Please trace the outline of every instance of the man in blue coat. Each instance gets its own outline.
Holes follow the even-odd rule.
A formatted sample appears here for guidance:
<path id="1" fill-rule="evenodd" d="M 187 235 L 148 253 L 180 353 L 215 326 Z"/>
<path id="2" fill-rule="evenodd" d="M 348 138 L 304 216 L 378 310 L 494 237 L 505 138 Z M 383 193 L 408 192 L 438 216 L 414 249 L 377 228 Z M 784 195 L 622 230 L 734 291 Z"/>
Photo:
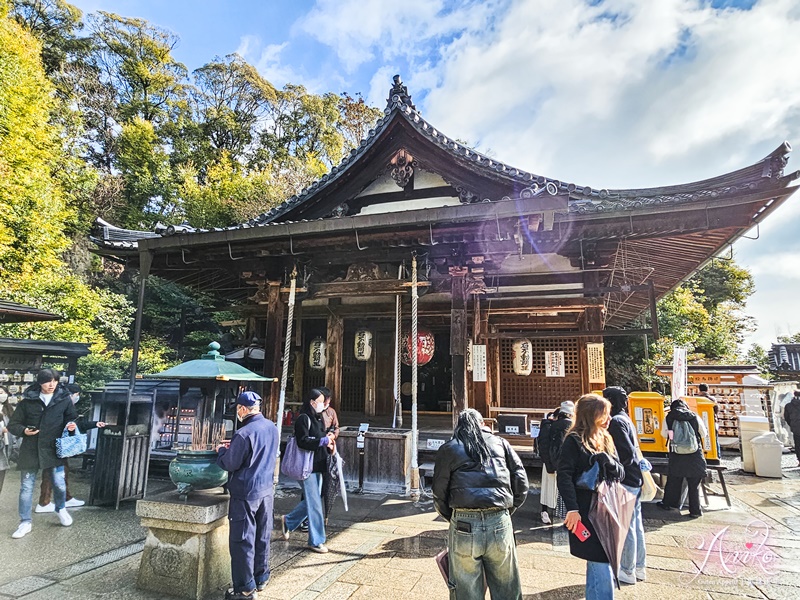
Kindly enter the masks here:
<path id="1" fill-rule="evenodd" d="M 226 600 L 251 600 L 256 597 L 256 592 L 264 589 L 270 576 L 269 564 L 270 537 L 273 526 L 273 477 L 278 445 L 277 427 L 260 413 L 260 396 L 253 391 L 241 393 L 237 399 L 237 417 L 241 424 L 228 445 L 218 447 L 217 465 L 230 473 L 228 488 L 230 496 L 229 509 L 229 544 L 233 587 L 225 595 Z"/>

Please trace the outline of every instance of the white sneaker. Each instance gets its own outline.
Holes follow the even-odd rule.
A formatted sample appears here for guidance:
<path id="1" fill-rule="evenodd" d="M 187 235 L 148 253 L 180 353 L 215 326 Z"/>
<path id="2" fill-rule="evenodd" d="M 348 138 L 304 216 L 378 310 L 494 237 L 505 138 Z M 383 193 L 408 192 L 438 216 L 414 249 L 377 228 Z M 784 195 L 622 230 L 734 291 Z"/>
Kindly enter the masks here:
<path id="1" fill-rule="evenodd" d="M 80 507 L 85 505 L 85 501 L 76 498 L 72 498 L 68 500 L 67 500 L 65 504 L 65 507 L 69 508 L 73 508 Z"/>
<path id="2" fill-rule="evenodd" d="M 635 576 L 637 580 L 642 581 L 646 581 L 646 569 L 647 568 L 644 567 L 640 568 L 636 568 L 635 571 Z"/>
<path id="3" fill-rule="evenodd" d="M 621 569 L 619 570 L 618 578 L 620 583 L 631 584 L 636 584 L 636 577 L 632 573 L 628 573 Z"/>
<path id="4" fill-rule="evenodd" d="M 541 512 L 541 517 L 542 523 L 546 525 L 550 525 L 552 522 L 549 515 L 546 510 Z"/>
<path id="5" fill-rule="evenodd" d="M 48 503 L 50 504 L 44 505 L 38 505 L 34 508 L 36 513 L 48 513 L 55 512 L 55 506 L 53 502 Z"/>
<path id="6" fill-rule="evenodd" d="M 68 512 L 65 508 L 56 512 L 61 525 L 67 527 L 72 525 L 73 521 L 72 517 L 71 517 Z"/>
<path id="7" fill-rule="evenodd" d="M 308 548 L 314 552 L 322 554 L 327 553 L 329 552 L 328 548 L 323 544 L 320 544 L 316 546 L 309 545 Z"/>
<path id="8" fill-rule="evenodd" d="M 32 524 L 29 520 L 24 522 L 20 523 L 16 531 L 12 534 L 12 538 L 17 539 L 21 538 L 31 532 L 32 528 Z"/>

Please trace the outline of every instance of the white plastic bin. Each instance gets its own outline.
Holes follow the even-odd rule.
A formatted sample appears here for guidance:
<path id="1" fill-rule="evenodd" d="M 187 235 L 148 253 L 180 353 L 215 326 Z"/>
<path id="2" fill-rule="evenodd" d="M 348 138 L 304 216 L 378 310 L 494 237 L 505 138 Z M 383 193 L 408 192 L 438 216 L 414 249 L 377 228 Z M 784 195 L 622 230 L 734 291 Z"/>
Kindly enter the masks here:
<path id="1" fill-rule="evenodd" d="M 755 472 L 758 477 L 771 477 L 782 478 L 781 464 L 783 445 L 774 432 L 769 432 L 755 437 L 750 440 L 755 464 Z"/>
<path id="2" fill-rule="evenodd" d="M 740 445 L 742 457 L 742 469 L 747 472 L 751 473 L 755 472 L 755 465 L 750 440 L 755 437 L 764 433 L 769 432 L 769 423 L 767 418 L 763 417 L 739 415 Z"/>

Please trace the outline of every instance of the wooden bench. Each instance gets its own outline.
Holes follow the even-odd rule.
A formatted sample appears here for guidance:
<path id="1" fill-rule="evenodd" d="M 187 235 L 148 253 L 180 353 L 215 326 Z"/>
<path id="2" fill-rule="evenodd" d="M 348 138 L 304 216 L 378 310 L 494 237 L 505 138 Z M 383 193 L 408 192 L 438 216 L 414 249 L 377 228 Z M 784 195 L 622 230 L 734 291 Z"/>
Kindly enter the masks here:
<path id="1" fill-rule="evenodd" d="M 729 494 L 724 477 L 724 473 L 727 469 L 723 466 L 719 465 L 707 464 L 707 473 L 716 471 L 720 484 L 721 490 L 719 493 L 708 486 L 712 481 L 714 475 L 708 475 L 702 482 L 702 490 L 706 506 L 708 506 L 708 496 L 723 497 L 729 508 L 732 506 Z M 652 466 L 652 472 L 661 475 L 667 475 L 668 469 L 668 458 L 662 457 L 653 457 L 645 456 Z"/>

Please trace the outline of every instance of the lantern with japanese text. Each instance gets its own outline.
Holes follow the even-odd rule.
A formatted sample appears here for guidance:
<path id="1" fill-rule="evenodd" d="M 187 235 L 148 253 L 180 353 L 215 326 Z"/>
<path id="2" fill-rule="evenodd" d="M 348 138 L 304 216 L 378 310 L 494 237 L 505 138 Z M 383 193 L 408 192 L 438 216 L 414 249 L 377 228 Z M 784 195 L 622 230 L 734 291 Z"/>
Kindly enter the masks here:
<path id="1" fill-rule="evenodd" d="M 360 361 L 369 361 L 372 354 L 372 347 L 373 337 L 372 332 L 366 329 L 360 329 L 355 332 L 354 349 L 355 358 Z"/>
<path id="2" fill-rule="evenodd" d="M 525 338 L 514 339 L 512 346 L 512 356 L 513 370 L 516 375 L 527 376 L 531 374 L 532 370 L 532 344 L 530 340 Z"/>
<path id="3" fill-rule="evenodd" d="M 435 342 L 433 334 L 430 331 L 419 328 L 417 335 L 417 362 L 418 366 L 422 366 L 430 362 L 434 354 L 435 348 Z M 403 364 L 411 366 L 412 361 L 412 357 L 411 353 L 412 349 L 411 336 L 411 332 L 406 332 L 403 337 L 403 343 L 401 347 L 401 359 Z"/>
<path id="4" fill-rule="evenodd" d="M 309 348 L 308 363 L 310 368 L 318 370 L 325 369 L 326 365 L 326 356 L 327 342 L 322 338 L 313 338 L 310 344 Z"/>

